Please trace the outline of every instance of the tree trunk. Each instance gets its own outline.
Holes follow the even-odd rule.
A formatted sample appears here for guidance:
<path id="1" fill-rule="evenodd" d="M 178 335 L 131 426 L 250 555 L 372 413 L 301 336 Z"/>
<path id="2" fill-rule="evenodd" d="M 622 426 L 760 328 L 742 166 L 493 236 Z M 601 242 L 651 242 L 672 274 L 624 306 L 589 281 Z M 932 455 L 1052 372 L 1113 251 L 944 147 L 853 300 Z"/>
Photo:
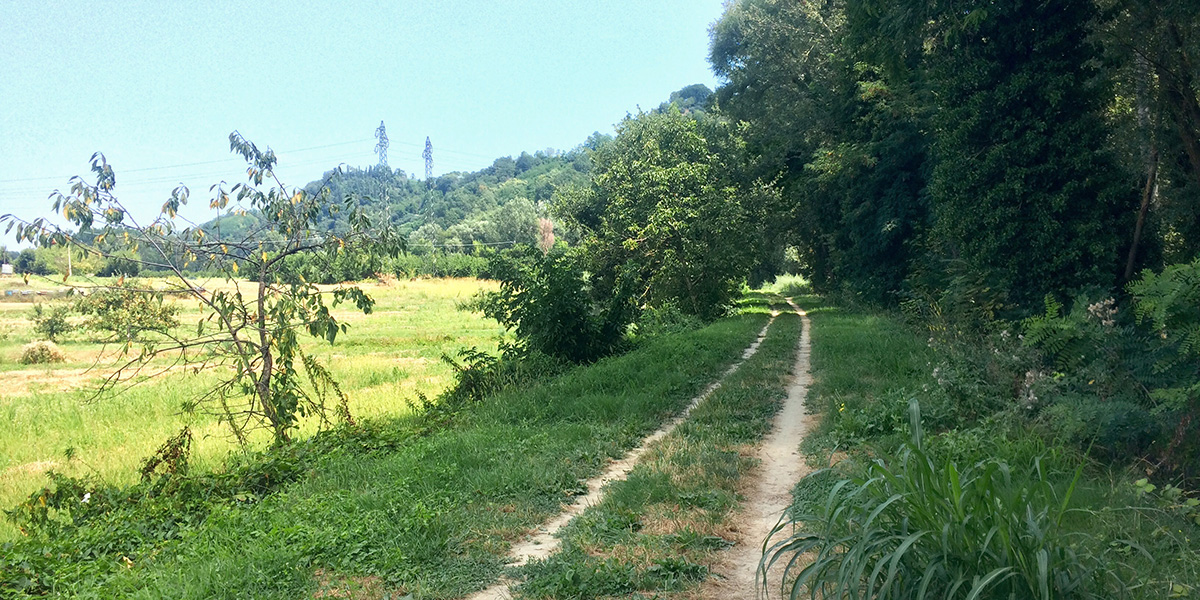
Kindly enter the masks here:
<path id="1" fill-rule="evenodd" d="M 276 443 L 286 442 L 288 438 L 287 432 L 278 412 L 271 386 L 271 377 L 273 373 L 273 353 L 271 348 L 270 337 L 266 325 L 265 305 L 266 301 L 266 272 L 265 264 L 260 275 L 257 302 L 257 321 L 259 336 L 259 352 L 262 359 L 261 371 L 255 383 L 258 400 L 262 407 L 264 415 L 272 427 Z"/>
<path id="2" fill-rule="evenodd" d="M 1158 155 L 1157 149 L 1153 149 L 1148 170 L 1147 179 L 1136 224 L 1132 243 L 1128 255 L 1123 279 L 1128 282 L 1133 274 L 1136 262 L 1136 258 L 1146 216 L 1157 185 Z"/>

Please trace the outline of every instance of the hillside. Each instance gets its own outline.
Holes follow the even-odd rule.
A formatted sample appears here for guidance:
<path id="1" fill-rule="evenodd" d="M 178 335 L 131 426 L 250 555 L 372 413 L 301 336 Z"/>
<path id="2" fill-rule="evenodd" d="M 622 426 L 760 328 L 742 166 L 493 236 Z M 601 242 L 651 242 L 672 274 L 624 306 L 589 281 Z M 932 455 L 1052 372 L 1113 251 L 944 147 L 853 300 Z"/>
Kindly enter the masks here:
<path id="1" fill-rule="evenodd" d="M 550 149 L 497 158 L 489 167 L 473 172 L 450 172 L 426 181 L 413 174 L 379 165 L 328 170 L 322 178 L 303 186 L 311 194 L 327 184 L 334 199 L 353 197 L 370 212 L 391 222 L 407 238 L 409 251 L 415 254 L 427 254 L 434 251 L 472 253 L 474 244 L 503 247 L 519 244 L 536 245 L 539 218 L 548 217 L 556 191 L 587 184 L 592 165 L 591 154 L 612 140 L 612 136 L 596 132 L 569 152 Z M 711 102 L 713 91 L 701 84 L 692 84 L 673 93 L 651 113 L 663 113 L 673 106 L 686 113 L 702 113 Z M 256 215 L 228 214 L 202 225 L 206 230 L 224 239 L 243 240 L 260 225 Z M 345 228 L 337 215 L 327 215 L 321 226 L 328 231 L 340 231 Z M 578 235 L 556 223 L 556 235 L 573 243 Z"/>

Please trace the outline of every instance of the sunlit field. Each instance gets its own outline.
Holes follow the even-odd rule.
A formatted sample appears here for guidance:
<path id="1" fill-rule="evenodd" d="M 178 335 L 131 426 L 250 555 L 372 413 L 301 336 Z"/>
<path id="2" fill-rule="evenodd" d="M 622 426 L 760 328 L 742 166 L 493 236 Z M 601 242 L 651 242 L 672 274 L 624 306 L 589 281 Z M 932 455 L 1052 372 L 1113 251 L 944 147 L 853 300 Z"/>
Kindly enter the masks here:
<path id="1" fill-rule="evenodd" d="M 194 464 L 210 468 L 237 447 L 226 429 L 210 416 L 182 414 L 181 405 L 217 378 L 215 373 L 174 371 L 154 377 L 124 392 L 91 399 L 99 377 L 110 372 L 118 348 L 96 344 L 94 334 L 76 329 L 58 344 L 67 361 L 52 365 L 20 365 L 21 348 L 35 337 L 30 319 L 33 302 L 64 302 L 49 296 L 22 296 L 19 302 L 3 295 L 5 289 L 55 289 L 48 281 L 31 281 L 29 286 L 20 285 L 21 279 L 5 278 L 0 284 L 0 329 L 0 487 L 0 508 L 9 508 L 46 482 L 45 472 L 52 470 L 76 476 L 92 474 L 114 484 L 134 482 L 141 462 L 167 438 L 189 424 L 195 437 Z M 350 399 L 350 410 L 355 419 L 407 413 L 418 392 L 434 397 L 451 382 L 452 369 L 440 358 L 473 346 L 493 351 L 503 329 L 478 314 L 457 310 L 456 305 L 493 284 L 469 279 L 440 279 L 361 284 L 362 288 L 377 301 L 371 315 L 354 312 L 353 306 L 341 306 L 333 312 L 351 328 L 332 345 L 311 338 L 303 344 L 329 367 Z M 181 328 L 194 328 L 201 313 L 195 301 L 182 301 Z M 0 525 L 0 540 L 12 538 L 16 531 L 6 521 Z M 310 417 L 301 426 L 301 435 L 315 431 L 320 422 Z M 270 438 L 263 431 L 253 442 L 262 445 Z M 210 289 L 227 284 L 216 280 L 202 283 Z"/>

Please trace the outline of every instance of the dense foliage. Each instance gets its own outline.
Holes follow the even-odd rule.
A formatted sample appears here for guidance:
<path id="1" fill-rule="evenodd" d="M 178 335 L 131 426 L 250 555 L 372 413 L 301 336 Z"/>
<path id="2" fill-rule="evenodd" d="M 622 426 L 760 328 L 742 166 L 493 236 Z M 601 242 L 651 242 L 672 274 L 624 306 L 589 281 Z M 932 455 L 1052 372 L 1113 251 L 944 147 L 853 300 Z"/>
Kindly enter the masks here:
<path id="1" fill-rule="evenodd" d="M 913 294 L 933 299 L 949 292 L 992 304 L 1002 316 L 1037 313 L 1045 292 L 1063 296 L 1085 286 L 1113 287 L 1140 268 L 1194 258 L 1197 238 L 1193 230 L 1196 175 L 1200 166 L 1189 154 L 1200 131 L 1196 54 L 1200 52 L 1197 16 L 1180 4 L 1154 5 L 1143 2 L 992 3 L 951 0 L 916 5 L 880 0 L 804 3 L 775 0 L 734 1 L 713 29 L 712 65 L 725 82 L 717 91 L 719 111 L 746 123 L 746 141 L 757 158 L 758 175 L 778 175 L 787 211 L 777 225 L 781 237 L 797 247 L 816 288 L 892 305 Z"/>

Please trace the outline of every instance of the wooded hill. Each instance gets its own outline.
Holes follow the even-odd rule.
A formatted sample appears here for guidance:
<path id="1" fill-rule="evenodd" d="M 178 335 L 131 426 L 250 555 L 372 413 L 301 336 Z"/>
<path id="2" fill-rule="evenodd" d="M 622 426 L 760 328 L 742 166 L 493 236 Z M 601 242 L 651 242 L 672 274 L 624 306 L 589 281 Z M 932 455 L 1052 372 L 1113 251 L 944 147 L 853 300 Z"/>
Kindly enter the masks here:
<path id="1" fill-rule="evenodd" d="M 423 255 L 439 250 L 452 253 L 473 253 L 475 244 L 500 248 L 518 245 L 537 245 L 538 219 L 550 217 L 550 208 L 557 191 L 586 185 L 591 169 L 591 153 L 612 140 L 612 136 L 597 132 L 570 151 L 547 150 L 497 158 L 490 166 L 475 172 L 450 172 L 427 181 L 398 169 L 380 165 L 344 168 L 340 171 L 327 171 L 322 178 L 305 185 L 306 192 L 315 193 L 327 186 L 333 199 L 353 197 L 377 218 L 395 224 L 407 241 L 409 252 Z M 682 111 L 702 112 L 711 101 L 713 92 L 705 85 L 695 84 L 676 91 L 653 112 L 661 113 L 673 106 Z M 230 215 L 206 223 L 204 227 L 222 238 L 241 240 L 263 225 L 257 215 Z M 327 214 L 321 225 L 328 231 L 339 232 L 346 227 L 337 214 Z M 576 232 L 557 227 L 555 234 L 572 242 L 578 241 Z"/>

